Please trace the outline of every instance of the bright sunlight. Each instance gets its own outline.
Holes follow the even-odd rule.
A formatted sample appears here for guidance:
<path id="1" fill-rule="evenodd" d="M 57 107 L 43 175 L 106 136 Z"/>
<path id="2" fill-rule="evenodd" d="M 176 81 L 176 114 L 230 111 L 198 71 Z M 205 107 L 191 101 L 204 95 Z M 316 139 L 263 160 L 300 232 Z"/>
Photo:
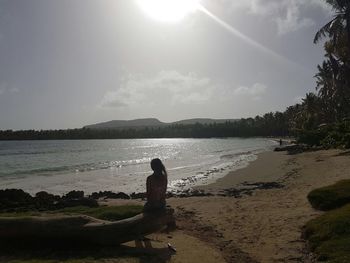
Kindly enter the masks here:
<path id="1" fill-rule="evenodd" d="M 180 21 L 189 14 L 194 12 L 198 9 L 200 0 L 137 0 L 138 4 L 144 12 L 152 18 L 159 21 L 166 22 L 178 22 Z"/>

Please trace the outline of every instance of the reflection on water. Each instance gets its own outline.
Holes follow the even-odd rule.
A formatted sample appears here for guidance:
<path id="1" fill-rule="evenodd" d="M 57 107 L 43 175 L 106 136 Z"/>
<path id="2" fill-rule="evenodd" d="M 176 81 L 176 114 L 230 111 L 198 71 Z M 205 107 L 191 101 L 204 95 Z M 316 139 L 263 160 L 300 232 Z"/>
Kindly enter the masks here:
<path id="1" fill-rule="evenodd" d="M 144 192 L 144 182 L 147 175 L 151 173 L 149 163 L 152 158 L 158 157 L 164 161 L 169 173 L 169 188 L 175 191 L 196 184 L 204 184 L 224 174 L 229 170 L 244 166 L 256 158 L 256 153 L 269 149 L 276 143 L 272 140 L 259 138 L 249 139 L 227 138 L 229 139 L 140 139 L 118 140 L 84 140 L 62 141 L 0 141 L 0 188 L 22 188 L 32 192 L 43 190 L 60 193 L 79 188 L 87 192 L 105 190 L 132 192 Z"/>

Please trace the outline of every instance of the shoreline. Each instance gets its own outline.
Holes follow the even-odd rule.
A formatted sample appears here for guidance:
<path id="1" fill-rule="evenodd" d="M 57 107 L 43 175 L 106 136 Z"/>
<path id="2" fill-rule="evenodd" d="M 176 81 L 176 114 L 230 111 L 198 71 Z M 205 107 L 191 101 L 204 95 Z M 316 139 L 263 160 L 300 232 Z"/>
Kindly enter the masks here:
<path id="1" fill-rule="evenodd" d="M 265 161 L 271 158 L 281 157 L 281 155 L 271 150 L 267 150 L 262 152 L 253 154 L 257 157 L 253 160 L 247 161 L 247 163 L 233 170 L 229 171 L 223 176 L 216 179 L 212 183 L 200 185 L 189 186 L 180 190 L 172 191 L 167 192 L 167 198 L 184 198 L 210 196 L 230 196 L 239 197 L 242 195 L 247 194 L 251 195 L 255 191 L 261 189 L 281 188 L 283 186 L 277 182 L 278 175 L 266 176 L 274 168 L 265 171 L 258 176 L 254 175 L 257 173 L 251 171 L 261 170 L 262 166 L 264 166 Z M 9 189 L 12 193 L 9 192 L 10 195 L 16 194 L 21 195 L 21 191 L 28 195 L 34 204 L 38 194 L 48 196 L 55 197 L 56 201 L 61 200 L 65 200 L 67 196 L 76 195 L 76 192 L 80 192 L 82 196 L 78 199 L 92 199 L 103 203 L 103 199 L 110 199 L 106 204 L 110 204 L 113 199 L 112 203 L 116 205 L 130 202 L 142 204 L 146 196 L 146 192 L 134 192 L 130 194 L 123 192 L 116 192 L 107 190 L 92 192 L 86 192 L 80 189 L 76 188 L 65 193 L 61 194 L 57 194 L 43 190 L 35 192 L 28 192 L 21 188 L 5 188 L 0 190 L 4 195 Z M 53 203 L 50 205 L 51 209 L 55 209 L 55 205 Z M 279 160 L 275 163 L 279 163 L 281 160 Z M 282 159 L 286 158 L 278 158 Z"/>
<path id="2" fill-rule="evenodd" d="M 251 184 L 260 182 L 265 183 L 272 182 L 276 182 L 280 179 L 280 175 L 276 171 L 280 164 L 288 159 L 288 155 L 279 153 L 272 150 L 268 151 L 265 151 L 257 154 L 256 160 L 249 162 L 247 166 L 228 172 L 225 176 L 219 178 L 214 182 L 207 185 L 203 185 L 195 186 L 194 189 L 201 190 L 212 193 L 218 193 L 226 188 L 239 188 L 242 184 L 249 183 Z M 276 161 L 271 163 L 268 167 L 264 164 L 272 158 Z"/>
<path id="3" fill-rule="evenodd" d="M 172 197 L 167 199 L 167 203 L 175 209 L 175 215 L 177 226 L 176 232 L 159 232 L 146 236 L 149 244 L 141 249 L 136 242 L 130 242 L 123 245 L 123 250 L 138 251 L 139 255 L 127 254 L 123 257 L 124 263 L 139 262 L 139 258 L 152 253 L 151 257 L 142 262 L 163 262 L 161 258 L 166 257 L 168 262 L 219 262 L 261 263 L 294 262 L 312 263 L 314 259 L 312 254 L 308 251 L 306 242 L 302 238 L 303 226 L 310 220 L 323 213 L 313 209 L 307 199 L 307 194 L 313 189 L 332 184 L 342 179 L 350 179 L 349 160 L 350 153 L 339 150 L 319 150 L 321 151 L 306 152 L 294 155 L 289 155 L 285 152 L 275 152 L 271 151 L 260 153 L 258 159 L 245 168 L 230 172 L 224 177 L 209 185 L 201 186 L 198 190 L 208 191 L 216 194 L 208 196 L 195 196 L 184 198 Z M 114 199 L 99 200 L 102 205 L 112 205 L 144 204 L 141 199 L 126 200 Z M 221 195 L 225 189 L 244 190 L 241 195 Z M 164 249 L 168 243 L 177 248 L 177 253 L 170 253 L 168 249 Z M 278 183 L 271 187 L 253 188 L 258 183 L 265 184 Z M 109 258 L 107 254 L 106 259 L 110 262 L 119 262 L 120 257 Z"/>
<path id="4" fill-rule="evenodd" d="M 193 197 L 180 199 L 176 198 L 169 199 L 169 204 L 178 210 L 177 216 L 178 224 L 185 233 L 206 241 L 225 255 L 226 262 L 259 262 L 263 263 L 280 262 L 313 262 L 313 255 L 309 253 L 306 242 L 302 238 L 302 230 L 305 223 L 323 213 L 312 208 L 307 199 L 307 194 L 313 189 L 329 185 L 341 180 L 350 178 L 350 171 L 348 167 L 350 163 L 349 154 L 340 150 L 322 150 L 291 155 L 281 152 L 273 152 L 263 153 L 257 160 L 247 167 L 230 173 L 219 181 L 206 188 L 212 191 L 219 191 L 225 188 L 237 187 L 242 183 L 242 179 L 249 175 L 249 182 L 266 181 L 274 181 L 283 184 L 282 188 L 258 189 L 237 198 L 226 196 Z M 212 229 L 211 237 L 206 236 L 206 231 L 200 231 L 200 229 Z"/>
<path id="5" fill-rule="evenodd" d="M 81 172 L 77 172 L 46 174 L 35 174 L 28 176 L 16 176 L 4 177 L 0 185 L 0 189 L 21 189 L 33 195 L 38 192 L 42 191 L 46 191 L 53 194 L 62 195 L 74 190 L 83 190 L 86 194 L 90 194 L 94 192 L 104 191 L 123 192 L 129 194 L 135 193 L 137 194 L 145 192 L 145 185 L 146 177 L 151 173 L 150 168 L 148 163 L 141 163 L 137 169 L 128 166 L 117 168 L 113 168 L 93 170 L 89 170 Z M 215 160 L 210 159 L 210 162 L 200 163 L 200 162 L 185 166 L 174 167 L 174 163 L 169 163 L 169 180 L 168 191 L 174 195 L 180 195 L 190 189 L 210 185 L 219 179 L 226 176 L 230 171 L 234 171 L 245 168 L 253 163 L 259 154 L 266 151 L 271 151 L 275 145 L 270 143 L 269 147 L 237 152 L 215 154 Z"/>

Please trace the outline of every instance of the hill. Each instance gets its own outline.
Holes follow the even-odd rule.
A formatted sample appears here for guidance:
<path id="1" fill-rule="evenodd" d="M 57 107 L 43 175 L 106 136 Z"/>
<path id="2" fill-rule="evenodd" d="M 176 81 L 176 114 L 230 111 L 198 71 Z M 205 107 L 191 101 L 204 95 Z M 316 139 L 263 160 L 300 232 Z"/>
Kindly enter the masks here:
<path id="1" fill-rule="evenodd" d="M 93 129 L 121 129 L 134 128 L 157 127 L 161 127 L 174 125 L 178 124 L 185 125 L 189 125 L 198 123 L 203 124 L 224 123 L 229 121 L 232 122 L 237 121 L 234 119 L 219 119 L 199 118 L 182 120 L 174 122 L 168 123 L 162 122 L 155 118 L 143 118 L 145 119 L 125 120 L 114 120 L 85 126 L 82 128 Z"/>

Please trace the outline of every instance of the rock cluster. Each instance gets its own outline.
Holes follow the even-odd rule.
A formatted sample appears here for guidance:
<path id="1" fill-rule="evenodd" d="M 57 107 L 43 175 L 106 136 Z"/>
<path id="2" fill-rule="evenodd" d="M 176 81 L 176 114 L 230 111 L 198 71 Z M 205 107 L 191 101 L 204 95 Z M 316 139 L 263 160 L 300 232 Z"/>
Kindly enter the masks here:
<path id="1" fill-rule="evenodd" d="M 239 198 L 243 196 L 244 195 L 252 195 L 255 190 L 265 190 L 282 188 L 285 186 L 277 182 L 262 182 L 252 183 L 244 182 L 237 188 L 233 188 L 225 189 L 219 193 L 219 196 L 225 196 Z"/>
<path id="2" fill-rule="evenodd" d="M 96 199 L 104 198 L 107 199 L 128 199 L 132 198 L 128 195 L 122 192 L 115 193 L 111 191 L 100 191 L 98 192 L 93 192 L 90 196 L 91 198 Z"/>
<path id="3" fill-rule="evenodd" d="M 97 201 L 89 197 L 85 197 L 83 191 L 72 191 L 61 197 L 61 196 L 51 194 L 44 191 L 39 192 L 32 196 L 20 189 L 7 189 L 3 190 L 0 190 L 0 211 L 6 212 L 19 211 L 23 211 L 36 210 L 40 211 L 49 210 L 54 210 L 61 209 L 66 207 L 83 206 L 93 207 L 97 207 L 98 205 Z"/>

